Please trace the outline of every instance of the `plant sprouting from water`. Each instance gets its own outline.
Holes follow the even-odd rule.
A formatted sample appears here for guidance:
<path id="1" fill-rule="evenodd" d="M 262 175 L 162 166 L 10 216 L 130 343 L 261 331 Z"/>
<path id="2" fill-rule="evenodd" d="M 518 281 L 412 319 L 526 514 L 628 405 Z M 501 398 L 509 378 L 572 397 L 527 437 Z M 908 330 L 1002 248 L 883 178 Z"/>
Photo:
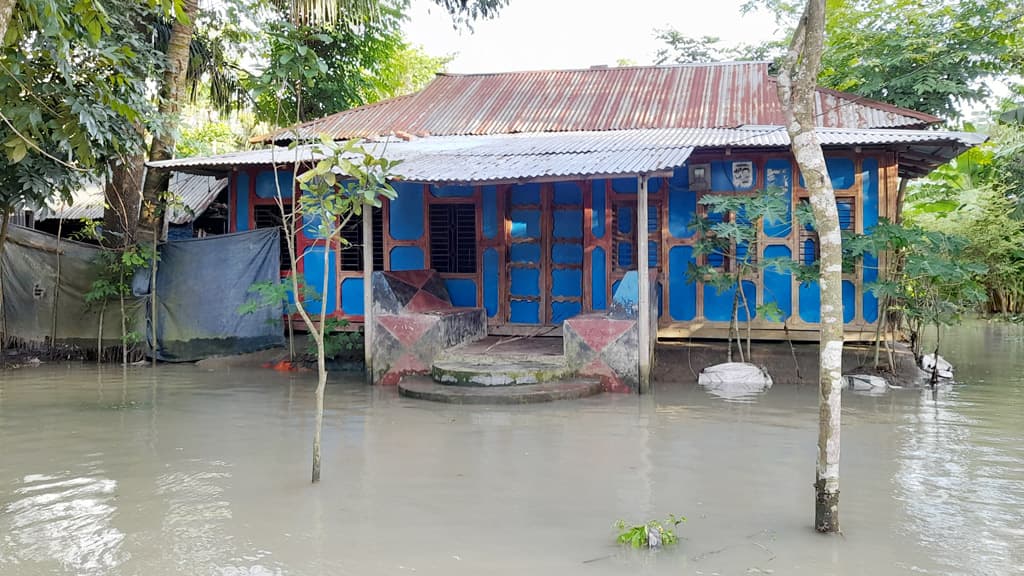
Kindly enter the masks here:
<path id="1" fill-rule="evenodd" d="M 632 524 L 620 519 L 614 525 L 618 533 L 616 540 L 621 544 L 627 544 L 636 549 L 647 547 L 654 548 L 664 545 L 670 545 L 678 543 L 678 537 L 675 533 L 675 528 L 680 524 L 686 521 L 686 517 L 670 514 L 663 522 L 655 519 L 642 524 Z"/>

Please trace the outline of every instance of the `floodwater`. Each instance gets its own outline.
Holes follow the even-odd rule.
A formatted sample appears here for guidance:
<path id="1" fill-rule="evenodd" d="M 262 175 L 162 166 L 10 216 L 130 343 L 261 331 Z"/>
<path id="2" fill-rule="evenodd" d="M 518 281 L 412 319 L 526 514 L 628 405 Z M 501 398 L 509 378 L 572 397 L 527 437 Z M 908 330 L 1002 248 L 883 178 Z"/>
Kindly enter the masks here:
<path id="1" fill-rule="evenodd" d="M 660 383 L 652 396 L 605 395 L 580 401 L 521 407 L 458 407 L 401 399 L 392 390 L 372 389 L 340 377 L 328 387 L 322 484 L 309 485 L 314 377 L 259 370 L 205 371 L 193 366 L 119 368 L 56 364 L 0 373 L 0 575 L 165 575 L 584 574 L 827 575 L 950 574 L 991 575 L 1024 574 L 1024 328 L 980 323 L 960 329 L 945 338 L 962 384 L 936 392 L 901 389 L 877 396 L 844 394 L 841 516 L 844 536 L 820 536 L 811 529 L 817 410 L 814 386 L 781 385 L 746 402 L 727 402 L 695 387 Z M 625 550 L 613 543 L 615 519 L 644 520 L 670 513 L 687 515 L 678 546 L 656 552 Z"/>

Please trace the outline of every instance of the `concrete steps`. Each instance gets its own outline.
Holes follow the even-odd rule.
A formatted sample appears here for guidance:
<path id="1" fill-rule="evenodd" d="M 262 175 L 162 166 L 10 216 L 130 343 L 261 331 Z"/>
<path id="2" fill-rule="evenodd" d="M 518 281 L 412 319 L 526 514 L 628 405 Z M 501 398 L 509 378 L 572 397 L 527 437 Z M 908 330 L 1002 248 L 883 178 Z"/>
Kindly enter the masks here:
<path id="1" fill-rule="evenodd" d="M 545 356 L 537 357 L 501 355 L 490 356 L 484 355 L 467 355 L 451 354 L 436 360 L 431 368 L 431 377 L 440 384 L 459 386 L 494 387 L 529 385 L 548 383 L 571 377 L 573 373 L 562 356 Z"/>
<path id="2" fill-rule="evenodd" d="M 477 386 L 465 385 L 461 386 L 441 384 L 426 376 L 406 376 L 398 385 L 400 395 L 406 397 L 453 404 L 477 404 L 506 405 L 527 404 L 576 399 L 598 394 L 603 391 L 603 384 L 597 379 L 568 379 L 537 384 L 526 384 L 511 386 Z"/>

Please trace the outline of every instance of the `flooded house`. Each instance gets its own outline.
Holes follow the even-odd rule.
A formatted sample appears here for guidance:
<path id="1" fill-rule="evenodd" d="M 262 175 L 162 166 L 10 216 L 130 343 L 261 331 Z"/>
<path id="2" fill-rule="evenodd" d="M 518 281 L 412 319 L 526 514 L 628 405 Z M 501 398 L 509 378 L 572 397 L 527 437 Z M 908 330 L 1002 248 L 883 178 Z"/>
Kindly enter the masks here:
<path id="1" fill-rule="evenodd" d="M 227 227 L 232 232 L 280 226 L 279 191 L 288 210 L 298 189 L 292 178 L 292 166 L 310 154 L 308 145 L 290 149 L 285 144 L 315 140 L 325 133 L 335 140 L 363 139 L 371 152 L 399 160 L 396 198 L 371 213 L 368 223 L 353 223 L 343 234 L 357 249 L 328 248 L 308 226 L 297 233 L 298 271 L 316 287 L 328 276 L 327 304 L 334 316 L 366 325 L 375 381 L 395 383 L 405 373 L 433 371 L 434 358 L 456 343 L 488 336 L 563 336 L 573 374 L 595 374 L 627 389 L 644 388 L 657 338 L 726 338 L 736 289 L 720 291 L 688 276 L 690 265 L 707 263 L 693 248 L 699 234 L 692 224 L 707 194 L 751 194 L 770 186 L 785 190 L 789 221 L 765 224 L 758 234 L 759 257 L 815 261 L 818 241 L 813 230 L 793 223 L 793 209 L 808 197 L 792 155 L 768 63 L 745 62 L 460 75 L 442 74 L 420 92 L 345 111 L 270 134 L 262 140 L 277 147 L 217 156 L 152 163 L 153 168 L 227 178 Z M 903 180 L 924 175 L 982 140 L 977 135 L 937 130 L 938 117 L 823 88 L 816 95 L 817 120 L 844 231 L 863 233 L 895 213 Z M 741 284 L 746 305 L 739 318 L 749 321 L 754 338 L 817 339 L 820 291 L 815 283 L 800 283 L 790 273 L 766 268 Z M 850 339 L 873 337 L 880 303 L 864 286 L 877 278 L 877 261 L 869 256 L 843 280 L 844 321 Z M 443 308 L 476 311 L 467 328 L 408 327 L 411 317 Z M 758 305 L 775 302 L 780 318 L 757 317 Z M 286 256 L 281 258 L 282 275 L 290 272 Z M 440 342 L 428 350 L 418 350 L 429 340 Z M 728 258 L 711 263 L 728 270 Z M 330 250 L 328 269 L 323 266 L 324 250 Z M 372 263 L 374 279 L 363 276 Z"/>

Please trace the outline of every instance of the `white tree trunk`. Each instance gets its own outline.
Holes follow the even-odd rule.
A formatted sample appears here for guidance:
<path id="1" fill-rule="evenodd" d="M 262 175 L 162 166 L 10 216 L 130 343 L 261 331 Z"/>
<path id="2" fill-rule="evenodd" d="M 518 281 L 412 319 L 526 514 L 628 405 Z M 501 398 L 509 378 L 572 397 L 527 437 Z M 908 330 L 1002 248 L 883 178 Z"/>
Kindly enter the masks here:
<path id="1" fill-rule="evenodd" d="M 821 146 L 815 130 L 815 111 L 816 81 L 823 53 L 825 0 L 809 0 L 778 76 L 778 90 L 793 153 L 808 190 L 820 247 L 820 315 L 819 430 L 815 488 L 815 529 L 821 532 L 838 532 L 841 391 L 843 342 L 842 269 L 842 249 L 838 214 L 834 193 Z"/>
<path id="2" fill-rule="evenodd" d="M 5 36 L 11 19 L 16 2 L 16 0 L 0 0 L 0 43 Z"/>

